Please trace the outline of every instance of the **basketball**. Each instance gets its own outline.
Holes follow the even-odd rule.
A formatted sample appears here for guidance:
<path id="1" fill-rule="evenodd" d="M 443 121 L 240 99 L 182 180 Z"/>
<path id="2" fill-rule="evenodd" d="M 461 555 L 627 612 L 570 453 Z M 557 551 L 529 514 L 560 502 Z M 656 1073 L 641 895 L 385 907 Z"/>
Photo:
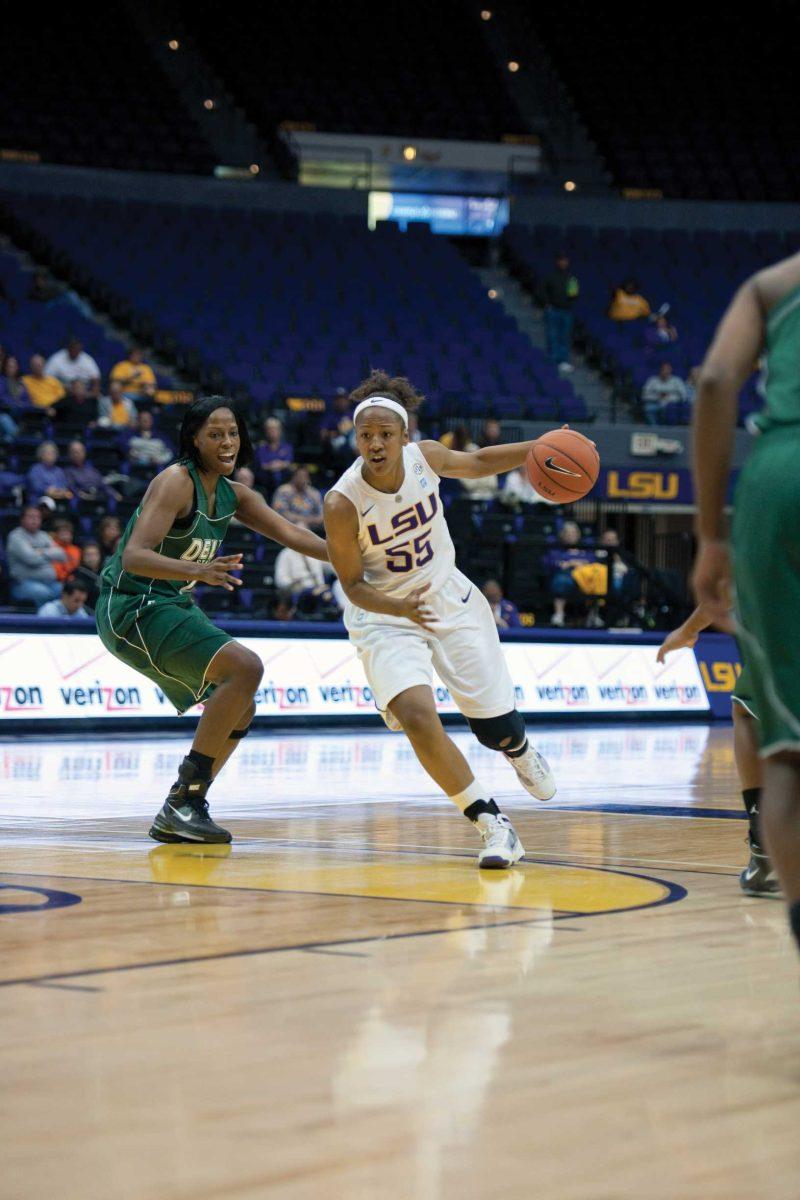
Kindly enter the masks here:
<path id="1" fill-rule="evenodd" d="M 562 504 L 571 503 L 586 496 L 596 482 L 599 473 L 600 459 L 595 444 L 584 435 L 567 427 L 563 427 L 546 433 L 536 440 L 528 453 L 526 465 L 529 480 L 536 491 L 544 498 L 554 503 Z"/>

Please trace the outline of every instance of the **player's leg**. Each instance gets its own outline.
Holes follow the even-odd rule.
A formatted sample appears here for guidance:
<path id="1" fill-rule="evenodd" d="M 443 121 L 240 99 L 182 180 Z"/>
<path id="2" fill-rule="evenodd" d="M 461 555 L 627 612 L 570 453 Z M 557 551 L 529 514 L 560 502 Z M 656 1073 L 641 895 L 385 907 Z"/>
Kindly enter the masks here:
<path id="1" fill-rule="evenodd" d="M 758 752 L 759 748 L 757 719 L 741 699 L 734 698 L 732 708 L 735 760 L 749 825 L 748 838 L 750 857 L 747 867 L 740 873 L 740 885 L 744 894 L 756 896 L 780 894 L 780 885 L 765 849 L 760 829 L 760 811 L 762 772 L 762 765 Z"/>
<path id="2" fill-rule="evenodd" d="M 151 827 L 150 836 L 159 841 L 226 842 L 231 840 L 230 833 L 215 823 L 209 815 L 207 794 L 213 778 L 232 752 L 238 739 L 231 739 L 231 731 L 240 729 L 243 714 L 249 712 L 263 673 L 263 665 L 257 655 L 228 638 L 206 661 L 201 678 L 204 687 L 213 684 L 214 690 L 205 702 L 203 713 L 198 723 L 191 749 L 179 767 L 178 776 Z M 192 656 L 195 661 L 204 657 L 201 646 Z M 193 683 L 199 673 L 199 666 L 193 666 Z M 169 665 L 175 670 L 180 669 L 172 659 Z"/>
<path id="3" fill-rule="evenodd" d="M 255 714 L 255 703 L 250 701 L 241 715 L 237 720 L 236 724 L 222 750 L 214 761 L 211 774 L 214 780 L 240 744 L 242 739 L 248 734 L 250 725 Z"/>
<path id="4" fill-rule="evenodd" d="M 774 865 L 789 907 L 790 924 L 800 949 L 800 750 L 776 752 L 765 760 L 761 813 L 761 827 L 766 848 Z"/>
<path id="5" fill-rule="evenodd" d="M 400 723 L 420 763 L 429 775 L 469 820 L 475 824 L 485 844 L 479 855 L 479 865 L 484 868 L 505 868 L 518 861 L 524 855 L 524 849 L 508 819 L 501 813 L 486 787 L 477 781 L 465 757 L 445 731 L 437 712 L 431 687 L 427 684 L 412 686 L 393 697 L 388 705 L 392 714 Z"/>
<path id="6" fill-rule="evenodd" d="M 556 785 L 546 760 L 530 743 L 527 737 L 524 719 L 516 708 L 516 693 L 507 666 L 490 606 L 480 591 L 474 587 L 467 605 L 457 598 L 456 604 L 446 604 L 442 627 L 433 649 L 434 666 L 480 743 L 486 747 L 502 754 L 514 769 L 522 786 L 537 800 L 550 800 L 556 792 Z"/>

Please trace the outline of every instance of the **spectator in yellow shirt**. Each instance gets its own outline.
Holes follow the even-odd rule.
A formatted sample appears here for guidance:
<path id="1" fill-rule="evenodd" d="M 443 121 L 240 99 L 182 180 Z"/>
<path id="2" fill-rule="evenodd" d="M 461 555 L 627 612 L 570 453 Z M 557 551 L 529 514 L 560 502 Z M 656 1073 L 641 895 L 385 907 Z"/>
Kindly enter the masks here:
<path id="1" fill-rule="evenodd" d="M 55 415 L 55 406 L 63 399 L 66 394 L 63 384 L 54 376 L 45 374 L 45 361 L 42 355 L 36 354 L 31 357 L 29 364 L 29 374 L 23 376 L 22 381 L 30 397 L 31 403 L 38 408 L 47 410 L 47 415 L 51 417 Z"/>
<path id="2" fill-rule="evenodd" d="M 608 315 L 612 320 L 621 321 L 630 321 L 650 316 L 651 310 L 648 302 L 639 291 L 638 283 L 633 279 L 628 279 L 620 286 L 614 289 Z"/>
<path id="3" fill-rule="evenodd" d="M 143 359 L 143 351 L 138 346 L 131 346 L 127 359 L 118 363 L 113 367 L 110 377 L 111 381 L 120 382 L 126 396 L 135 401 L 144 400 L 154 396 L 156 389 L 156 376 L 152 369 Z"/>

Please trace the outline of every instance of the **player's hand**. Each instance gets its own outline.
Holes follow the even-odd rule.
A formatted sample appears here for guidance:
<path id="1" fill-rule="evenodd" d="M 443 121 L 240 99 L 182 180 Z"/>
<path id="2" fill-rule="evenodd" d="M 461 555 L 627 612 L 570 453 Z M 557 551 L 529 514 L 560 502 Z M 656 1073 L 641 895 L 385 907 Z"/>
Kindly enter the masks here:
<path id="1" fill-rule="evenodd" d="M 198 582 L 211 586 L 224 588 L 229 591 L 233 591 L 235 587 L 241 586 L 242 580 L 230 573 L 241 568 L 243 555 L 239 554 L 218 557 L 211 562 L 201 565 L 198 570 Z"/>
<path id="2" fill-rule="evenodd" d="M 698 639 L 698 633 L 690 633 L 685 630 L 683 625 L 669 634 L 659 648 L 657 654 L 657 662 L 663 664 L 667 654 L 685 647 L 693 648 Z"/>
<path id="3" fill-rule="evenodd" d="M 409 619 L 426 629 L 431 629 L 436 620 L 436 614 L 424 600 L 424 596 L 429 590 L 431 585 L 427 584 L 422 587 L 416 589 L 401 601 L 401 610 L 400 615 Z"/>
<path id="4" fill-rule="evenodd" d="M 704 606 L 711 623 L 724 631 L 734 632 L 734 625 L 732 614 L 732 569 L 728 542 L 716 541 L 701 541 L 692 576 L 692 584 L 697 603 Z"/>

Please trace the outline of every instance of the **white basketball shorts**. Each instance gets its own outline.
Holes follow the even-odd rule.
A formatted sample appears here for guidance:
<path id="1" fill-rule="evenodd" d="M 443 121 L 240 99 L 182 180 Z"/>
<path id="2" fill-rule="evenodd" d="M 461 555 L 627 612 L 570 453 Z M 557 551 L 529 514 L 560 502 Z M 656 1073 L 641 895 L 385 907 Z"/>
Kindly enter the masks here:
<path id="1" fill-rule="evenodd" d="M 350 639 L 356 649 L 378 708 L 384 713 L 393 698 L 410 687 L 421 685 L 432 686 L 434 669 L 465 717 L 488 718 L 510 713 L 516 706 L 515 691 L 502 651 L 496 625 L 489 605 L 479 588 L 457 570 L 435 595 L 428 594 L 425 598 L 438 617 L 435 626 L 427 631 L 410 620 L 365 611 L 348 604 L 344 616 Z"/>

